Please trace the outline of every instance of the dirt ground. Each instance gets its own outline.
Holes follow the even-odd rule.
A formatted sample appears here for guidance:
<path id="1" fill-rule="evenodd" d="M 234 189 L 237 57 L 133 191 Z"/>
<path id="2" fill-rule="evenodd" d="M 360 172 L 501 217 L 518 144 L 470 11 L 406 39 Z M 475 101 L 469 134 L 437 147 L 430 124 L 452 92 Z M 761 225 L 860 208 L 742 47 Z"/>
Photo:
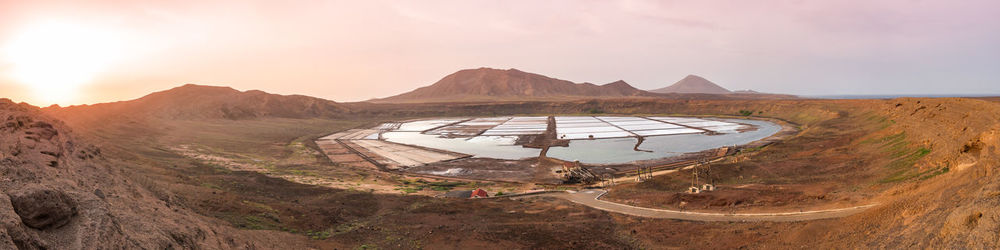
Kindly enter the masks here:
<path id="1" fill-rule="evenodd" d="M 871 184 L 881 177 L 872 171 L 863 171 L 862 166 L 868 162 L 873 162 L 886 157 L 882 152 L 871 150 L 880 146 L 862 144 L 863 138 L 879 127 L 879 122 L 863 117 L 854 117 L 847 115 L 816 124 L 786 141 L 779 141 L 757 150 L 747 150 L 724 161 L 699 168 L 699 180 L 693 185 L 700 186 L 706 183 L 715 183 L 718 191 L 690 194 L 685 192 L 692 184 L 695 170 L 686 170 L 640 183 L 633 183 L 616 186 L 606 198 L 615 201 L 643 206 L 678 209 L 683 208 L 692 209 L 746 211 L 775 210 L 780 211 L 855 205 L 871 197 L 869 189 L 880 188 Z"/>
<path id="2" fill-rule="evenodd" d="M 470 104 L 348 105 L 360 118 L 329 119 L 173 120 L 145 119 L 118 121 L 107 119 L 77 119 L 64 113 L 61 117 L 79 133 L 102 143 L 104 152 L 132 165 L 126 171 L 175 206 L 239 229 L 283 231 L 289 242 L 305 242 L 321 248 L 600 248 L 891 248 L 901 246 L 932 248 L 993 248 L 1000 244 L 1000 214 L 994 209 L 1000 202 L 1000 183 L 995 181 L 998 151 L 1000 104 L 984 100 L 923 98 L 887 100 L 703 100 L 612 100 Z M 838 219 L 789 223 L 717 223 L 637 218 L 600 211 L 557 199 L 525 200 L 488 199 L 468 200 L 439 199 L 417 194 L 434 188 L 512 190 L 520 188 L 510 184 L 470 181 L 455 183 L 429 179 L 422 182 L 365 167 L 331 163 L 321 155 L 310 153 L 309 141 L 331 132 L 405 118 L 441 116 L 575 114 L 596 109 L 615 114 L 658 115 L 737 115 L 748 109 L 755 116 L 785 120 L 796 126 L 798 132 L 790 138 L 749 150 L 717 163 L 706 176 L 718 183 L 719 191 L 693 195 L 681 193 L 690 183 L 691 171 L 682 171 L 639 183 L 616 186 L 605 198 L 639 206 L 701 210 L 790 211 L 877 202 L 882 205 L 860 214 Z M 172 148 L 178 145 L 194 145 L 213 155 L 257 165 L 275 173 L 323 178 L 346 183 L 385 185 L 397 193 L 384 193 L 363 189 L 309 185 L 250 171 L 235 171 L 212 161 L 186 155 Z M 427 170 L 444 171 L 457 166 L 441 165 Z M 525 174 L 511 173 L 511 179 Z"/>
<path id="3" fill-rule="evenodd" d="M 514 182 L 533 183 L 531 182 L 558 184 L 559 180 L 552 177 L 537 179 L 536 177 L 538 172 L 549 172 L 549 170 L 539 164 L 538 158 L 531 158 L 519 160 L 507 160 L 487 158 L 468 158 L 450 161 L 438 162 L 406 169 L 405 172 L 481 180 L 494 180 Z"/>

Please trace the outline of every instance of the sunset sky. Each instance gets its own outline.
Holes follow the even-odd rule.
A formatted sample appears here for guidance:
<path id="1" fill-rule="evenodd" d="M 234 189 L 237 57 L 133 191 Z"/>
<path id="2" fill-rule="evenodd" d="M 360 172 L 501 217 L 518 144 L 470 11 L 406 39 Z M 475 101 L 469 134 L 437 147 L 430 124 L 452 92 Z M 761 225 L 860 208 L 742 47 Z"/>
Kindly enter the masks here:
<path id="1" fill-rule="evenodd" d="M 398 94 L 432 83 L 457 70 L 477 67 L 513 68 L 576 82 L 606 83 L 621 79 L 643 90 L 663 87 L 691 74 L 701 75 L 727 88 L 807 95 L 864 94 L 1000 94 L 1000 1 L 868 1 L 348 1 L 0 1 L 0 96 L 41 106 L 92 103 L 125 100 L 188 83 L 229 86 L 241 90 L 257 89 L 280 94 L 302 94 L 340 101 L 357 101 Z"/>

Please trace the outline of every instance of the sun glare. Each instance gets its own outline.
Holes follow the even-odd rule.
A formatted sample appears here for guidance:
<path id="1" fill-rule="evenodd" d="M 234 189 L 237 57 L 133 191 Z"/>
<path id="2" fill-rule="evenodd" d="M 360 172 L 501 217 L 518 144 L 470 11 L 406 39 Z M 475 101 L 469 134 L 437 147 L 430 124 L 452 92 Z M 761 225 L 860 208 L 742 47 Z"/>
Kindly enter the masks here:
<path id="1" fill-rule="evenodd" d="M 18 82 L 30 86 L 39 100 L 52 104 L 69 102 L 76 98 L 76 93 L 81 85 L 89 83 L 97 74 L 106 69 L 113 60 L 121 56 L 121 41 L 111 31 L 70 23 L 61 23 L 51 22 L 27 28 L 21 33 L 14 36 L 5 47 L 5 60 L 12 64 L 11 77 Z"/>

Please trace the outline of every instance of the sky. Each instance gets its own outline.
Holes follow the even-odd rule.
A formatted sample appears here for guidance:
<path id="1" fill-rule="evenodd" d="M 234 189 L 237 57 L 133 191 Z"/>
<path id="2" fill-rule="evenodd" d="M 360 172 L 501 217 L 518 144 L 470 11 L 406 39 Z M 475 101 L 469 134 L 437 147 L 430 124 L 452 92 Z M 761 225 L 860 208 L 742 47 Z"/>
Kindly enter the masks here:
<path id="1" fill-rule="evenodd" d="M 531 0 L 527 1 L 261 1 L 247 0 L 221 1 L 187 0 L 165 1 L 0 1 L 0 96 L 41 106 L 83 104 L 126 100 L 189 83 L 228 86 L 241 90 L 255 89 L 278 94 L 301 94 L 339 101 L 359 101 L 398 94 L 433 83 L 456 70 L 481 67 L 512 68 L 576 82 L 607 83 L 622 79 L 641 90 L 664 87 L 690 74 L 700 75 L 729 89 L 805 95 L 890 94 L 1000 94 L 1000 1 L 839 0 L 835 1 L 770 0 L 750 1 Z"/>

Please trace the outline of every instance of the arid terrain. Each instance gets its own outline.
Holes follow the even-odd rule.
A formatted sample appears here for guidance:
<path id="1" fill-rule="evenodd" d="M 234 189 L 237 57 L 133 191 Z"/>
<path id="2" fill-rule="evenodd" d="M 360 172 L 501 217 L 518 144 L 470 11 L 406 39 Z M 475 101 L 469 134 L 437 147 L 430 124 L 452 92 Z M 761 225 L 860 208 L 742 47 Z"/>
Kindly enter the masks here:
<path id="1" fill-rule="evenodd" d="M 2 104 L 3 131 L 4 223 L 1 245 L 25 249 L 96 245 L 154 248 L 331 248 L 761 248 L 832 247 L 836 248 L 955 247 L 986 248 L 997 246 L 999 188 L 995 180 L 1000 104 L 989 99 L 937 98 L 907 98 L 887 100 L 719 100 L 607 99 L 574 101 L 443 104 L 403 104 L 337 103 L 316 99 L 189 85 L 131 101 L 86 106 L 38 108 L 6 101 Z M 716 183 L 717 191 L 688 194 L 693 168 L 657 175 L 644 181 L 617 183 L 602 200 L 641 207 L 713 213 L 762 213 L 830 209 L 875 204 L 871 208 L 846 217 L 794 222 L 708 222 L 646 218 L 600 210 L 555 197 L 527 197 L 519 199 L 453 199 L 432 197 L 450 190 L 478 188 L 510 194 L 534 190 L 580 190 L 587 185 L 515 183 L 412 175 L 381 171 L 366 165 L 334 164 L 320 153 L 313 139 L 348 128 L 369 127 L 384 121 L 437 116 L 561 114 L 578 114 L 597 108 L 611 114 L 648 114 L 738 117 L 783 121 L 796 129 L 792 135 L 765 146 L 749 148 L 701 167 L 701 182 Z"/>
<path id="2" fill-rule="evenodd" d="M 573 1 L 232 1 L 96 1 L 0 1 L 0 250 L 165 249 L 356 249 L 1000 249 L 1000 66 L 1000 0 L 908 1 L 675 1 L 653 0 Z"/>

